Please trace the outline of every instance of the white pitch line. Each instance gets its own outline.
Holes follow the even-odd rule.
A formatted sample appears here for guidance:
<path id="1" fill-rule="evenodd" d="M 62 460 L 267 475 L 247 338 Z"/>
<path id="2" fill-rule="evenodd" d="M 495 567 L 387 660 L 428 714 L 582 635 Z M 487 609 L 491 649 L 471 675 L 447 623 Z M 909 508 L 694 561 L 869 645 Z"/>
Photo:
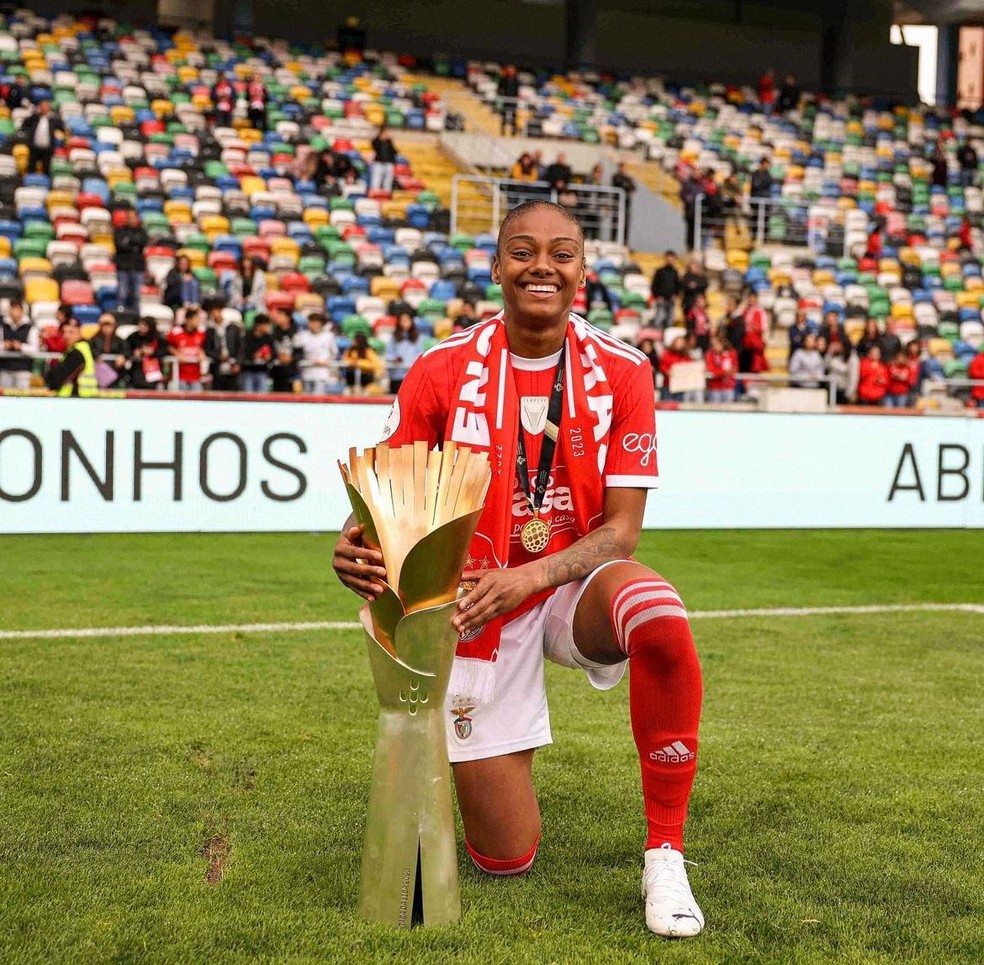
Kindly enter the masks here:
<path id="1" fill-rule="evenodd" d="M 0 630 L 0 640 L 84 638 L 251 633 L 292 632 L 319 630 L 354 630 L 362 628 L 358 622 L 321 621 L 312 622 L 199 625 L 178 625 L 20 630 Z M 694 611 L 689 614 L 692 619 L 722 619 L 756 617 L 785 617 L 926 612 L 956 612 L 984 614 L 984 603 L 924 603 L 907 605 L 899 604 L 789 608 L 770 608 Z"/>

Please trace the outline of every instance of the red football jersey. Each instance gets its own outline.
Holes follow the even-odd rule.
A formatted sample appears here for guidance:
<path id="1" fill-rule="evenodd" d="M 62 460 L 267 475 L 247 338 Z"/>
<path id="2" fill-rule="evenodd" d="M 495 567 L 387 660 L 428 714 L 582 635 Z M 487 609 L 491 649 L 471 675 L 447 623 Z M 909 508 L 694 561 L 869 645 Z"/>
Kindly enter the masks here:
<path id="1" fill-rule="evenodd" d="M 654 393 L 650 362 L 641 352 L 593 328 L 589 335 L 612 389 L 612 420 L 601 483 L 607 488 L 657 488 L 657 470 Z M 384 441 L 393 447 L 424 439 L 430 447 L 443 444 L 453 393 L 465 361 L 471 354 L 470 340 L 476 334 L 474 328 L 439 344 L 415 361 L 403 383 L 384 430 Z M 559 354 L 541 359 L 511 358 L 527 455 L 531 494 L 534 490 L 550 393 Z M 563 447 L 558 445 L 540 513 L 552 529 L 545 555 L 563 548 L 585 534 L 576 532 L 570 482 L 571 466 L 567 465 Z M 509 566 L 518 566 L 544 554 L 529 555 L 518 540 L 521 528 L 533 513 L 516 477 L 514 481 Z"/>

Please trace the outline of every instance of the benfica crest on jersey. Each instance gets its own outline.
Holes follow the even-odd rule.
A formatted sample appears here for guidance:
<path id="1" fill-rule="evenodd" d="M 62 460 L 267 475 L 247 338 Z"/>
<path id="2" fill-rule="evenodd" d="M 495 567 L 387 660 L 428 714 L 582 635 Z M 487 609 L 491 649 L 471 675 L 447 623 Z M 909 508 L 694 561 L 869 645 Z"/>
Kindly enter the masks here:
<path id="1" fill-rule="evenodd" d="M 467 715 L 474 710 L 474 705 L 462 706 L 452 708 L 450 712 L 455 716 L 454 724 L 455 732 L 459 739 L 464 740 L 468 739 L 472 732 L 472 719 Z"/>
<path id="2" fill-rule="evenodd" d="M 544 431 L 548 412 L 549 398 L 545 396 L 524 396 L 520 401 L 520 413 L 523 426 L 531 435 L 538 435 Z"/>

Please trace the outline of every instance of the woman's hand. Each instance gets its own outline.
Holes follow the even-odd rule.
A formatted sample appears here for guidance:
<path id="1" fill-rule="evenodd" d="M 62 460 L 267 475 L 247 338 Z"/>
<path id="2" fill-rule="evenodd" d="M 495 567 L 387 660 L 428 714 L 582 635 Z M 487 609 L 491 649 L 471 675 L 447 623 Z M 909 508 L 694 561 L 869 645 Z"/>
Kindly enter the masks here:
<path id="1" fill-rule="evenodd" d="M 531 595 L 544 587 L 541 577 L 532 575 L 527 565 L 513 569 L 473 570 L 462 573 L 462 581 L 477 581 L 477 585 L 459 601 L 457 614 L 451 622 L 462 636 L 511 611 L 521 604 Z"/>
<path id="2" fill-rule="evenodd" d="M 344 585 L 363 598 L 371 602 L 383 592 L 386 574 L 381 553 L 364 546 L 363 541 L 364 526 L 351 526 L 341 532 L 335 547 L 332 564 L 339 579 Z"/>

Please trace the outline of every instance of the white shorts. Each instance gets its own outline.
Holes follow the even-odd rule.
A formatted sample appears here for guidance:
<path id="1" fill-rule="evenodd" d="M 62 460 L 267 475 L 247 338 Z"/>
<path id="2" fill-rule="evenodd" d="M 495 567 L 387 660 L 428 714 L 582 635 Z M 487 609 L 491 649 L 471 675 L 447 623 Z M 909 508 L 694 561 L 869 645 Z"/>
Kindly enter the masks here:
<path id="1" fill-rule="evenodd" d="M 604 564 L 583 579 L 562 586 L 550 597 L 504 627 L 495 668 L 495 698 L 490 705 L 463 704 L 453 693 L 448 695 L 446 706 L 447 741 L 451 763 L 482 759 L 548 745 L 552 742 L 544 680 L 544 658 L 571 669 L 583 670 L 595 689 L 606 690 L 615 686 L 624 675 L 625 661 L 611 665 L 597 663 L 584 657 L 575 646 L 573 635 L 574 614 L 580 597 L 592 579 L 608 564 Z"/>

